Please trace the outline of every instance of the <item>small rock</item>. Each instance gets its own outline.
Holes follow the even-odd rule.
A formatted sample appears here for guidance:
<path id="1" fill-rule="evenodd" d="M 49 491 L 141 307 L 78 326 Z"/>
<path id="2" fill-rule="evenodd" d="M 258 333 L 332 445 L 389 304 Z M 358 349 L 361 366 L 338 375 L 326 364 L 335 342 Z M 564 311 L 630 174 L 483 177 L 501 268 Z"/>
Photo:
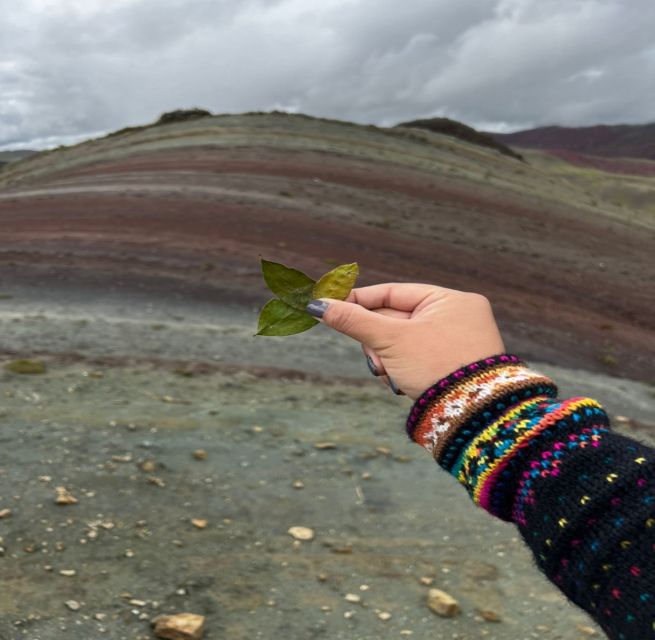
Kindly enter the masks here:
<path id="1" fill-rule="evenodd" d="M 319 573 L 317 576 L 318 581 L 321 582 L 326 582 L 328 579 L 328 575 L 324 573 Z"/>
<path id="2" fill-rule="evenodd" d="M 180 613 L 172 615 L 160 615 L 153 619 L 151 623 L 154 628 L 154 632 L 157 637 L 169 640 L 200 640 L 203 636 L 205 621 L 205 616 L 189 613 Z"/>
<path id="3" fill-rule="evenodd" d="M 107 615 L 106 613 L 102 613 L 98 612 L 100 613 L 95 613 L 93 616 L 95 620 L 102 621 L 106 619 Z"/>
<path id="4" fill-rule="evenodd" d="M 72 569 L 63 569 L 59 571 L 60 576 L 71 577 L 76 575 L 76 570 Z"/>
<path id="5" fill-rule="evenodd" d="M 143 471 L 147 473 L 152 473 L 156 471 L 158 467 L 157 462 L 151 459 L 148 459 L 143 461 L 139 464 L 139 468 Z"/>
<path id="6" fill-rule="evenodd" d="M 347 545 L 345 546 L 332 547 L 330 552 L 337 554 L 349 554 L 353 553 L 353 549 L 352 546 Z"/>
<path id="7" fill-rule="evenodd" d="M 193 526 L 199 529 L 206 529 L 208 525 L 208 521 L 205 519 L 195 518 L 190 521 L 193 525 Z"/>
<path id="8" fill-rule="evenodd" d="M 429 576 L 422 576 L 419 580 L 420 583 L 425 586 L 431 586 L 434 582 L 434 578 Z"/>
<path id="9" fill-rule="evenodd" d="M 59 505 L 70 505 L 77 504 L 78 500 L 63 486 L 55 487 L 56 496 L 55 503 Z"/>
<path id="10" fill-rule="evenodd" d="M 166 486 L 165 482 L 162 478 L 157 476 L 152 475 L 147 477 L 146 481 L 150 484 L 163 488 Z"/>
<path id="11" fill-rule="evenodd" d="M 336 449 L 337 447 L 336 443 L 330 442 L 316 442 L 318 443 L 314 443 L 314 448 L 320 450 L 325 450 Z"/>
<path id="12" fill-rule="evenodd" d="M 294 489 L 299 489 L 297 490 L 303 489 L 305 485 L 304 484 L 302 480 L 295 480 L 292 485 Z"/>
<path id="13" fill-rule="evenodd" d="M 361 478 L 364 480 L 368 480 L 371 479 L 372 476 L 370 472 L 365 472 L 361 474 Z"/>
<path id="14" fill-rule="evenodd" d="M 132 461 L 132 455 L 130 454 L 125 454 L 123 455 L 112 455 L 111 457 L 112 461 L 120 463 L 128 463 Z"/>
<path id="15" fill-rule="evenodd" d="M 497 623 L 502 621 L 502 617 L 494 611 L 486 609 L 482 609 L 477 611 L 484 621 Z"/>
<path id="16" fill-rule="evenodd" d="M 458 615 L 461 611 L 459 604 L 450 594 L 438 589 L 430 589 L 428 593 L 427 603 L 430 610 L 440 616 L 449 618 Z"/>
<path id="17" fill-rule="evenodd" d="M 391 613 L 382 611 L 383 612 L 378 613 L 378 618 L 383 621 L 387 621 L 392 617 Z"/>
<path id="18" fill-rule="evenodd" d="M 3 519 L 8 517 L 11 516 L 12 512 L 11 509 L 7 508 L 0 510 L 0 519 Z"/>
<path id="19" fill-rule="evenodd" d="M 132 599 L 128 600 L 129 604 L 134 606 L 141 607 L 145 606 L 147 604 L 146 601 L 141 600 L 137 599 Z"/>
<path id="20" fill-rule="evenodd" d="M 355 614 L 355 612 L 353 611 L 347 611 L 345 612 L 344 612 L 343 616 L 345 619 L 349 619 L 353 617 Z"/>
<path id="21" fill-rule="evenodd" d="M 310 528 L 302 526 L 293 526 L 288 529 L 288 533 L 297 540 L 304 541 L 309 541 L 313 540 L 314 536 L 314 531 Z"/>
<path id="22" fill-rule="evenodd" d="M 597 631 L 592 628 L 592 627 L 585 625 L 578 624 L 577 626 L 576 624 L 576 630 L 590 637 L 596 636 L 598 635 Z"/>
<path id="23" fill-rule="evenodd" d="M 357 603 L 357 604 L 361 603 L 361 596 L 351 593 L 349 593 L 344 596 L 345 600 L 351 603 Z"/>
<path id="24" fill-rule="evenodd" d="M 81 604 L 78 601 L 74 600 L 69 600 L 65 602 L 65 606 L 70 610 L 73 611 L 77 611 L 81 608 Z"/>
<path id="25" fill-rule="evenodd" d="M 616 422 L 623 423 L 629 423 L 631 422 L 631 418 L 622 415 L 618 415 L 614 418 Z"/>
<path id="26" fill-rule="evenodd" d="M 375 448 L 376 452 L 382 455 L 387 456 L 391 455 L 391 449 L 387 447 L 379 446 Z"/>
<path id="27" fill-rule="evenodd" d="M 194 458 L 198 460 L 203 460 L 207 459 L 208 455 L 207 451 L 203 449 L 198 449 L 192 452 L 193 459 Z"/>

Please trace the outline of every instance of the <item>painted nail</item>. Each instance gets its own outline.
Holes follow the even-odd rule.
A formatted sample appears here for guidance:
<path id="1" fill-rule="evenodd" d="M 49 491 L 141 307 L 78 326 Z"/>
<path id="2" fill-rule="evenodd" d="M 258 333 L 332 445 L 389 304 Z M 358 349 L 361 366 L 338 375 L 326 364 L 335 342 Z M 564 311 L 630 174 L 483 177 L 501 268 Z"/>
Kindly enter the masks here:
<path id="1" fill-rule="evenodd" d="M 322 318 L 329 305 L 328 303 L 320 300 L 312 300 L 306 307 L 306 311 L 311 315 L 316 318 Z"/>
<path id="2" fill-rule="evenodd" d="M 366 361 L 369 369 L 371 373 L 375 376 L 379 376 L 380 375 L 376 366 L 373 361 L 371 357 L 367 355 L 366 357 Z"/>
<path id="3" fill-rule="evenodd" d="M 405 395 L 403 391 L 399 389 L 391 378 L 390 377 L 388 378 L 389 384 L 389 385 L 394 394 L 399 395 Z"/>

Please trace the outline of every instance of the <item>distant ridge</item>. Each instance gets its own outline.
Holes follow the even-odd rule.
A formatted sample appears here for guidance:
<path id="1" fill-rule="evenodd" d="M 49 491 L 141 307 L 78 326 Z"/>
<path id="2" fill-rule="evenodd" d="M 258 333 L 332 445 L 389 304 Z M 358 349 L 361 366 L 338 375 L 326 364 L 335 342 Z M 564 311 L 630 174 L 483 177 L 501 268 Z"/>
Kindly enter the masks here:
<path id="1" fill-rule="evenodd" d="M 511 149 L 503 143 L 498 141 L 491 135 L 487 133 L 481 132 L 461 122 L 447 118 L 441 117 L 436 118 L 422 119 L 401 123 L 395 126 L 397 127 L 425 129 L 437 133 L 454 137 L 476 145 L 487 147 L 495 150 L 503 154 L 516 159 L 523 160 L 522 156 Z"/>
<path id="2" fill-rule="evenodd" d="M 640 158 L 655 160 L 655 123 L 640 125 L 602 125 L 575 128 L 554 126 L 543 127 L 506 134 L 489 134 L 500 143 L 517 147 L 551 150 L 563 150 L 598 156 Z"/>
<path id="3" fill-rule="evenodd" d="M 23 149 L 25 150 L 5 151 L 0 151 L 0 166 L 28 157 L 38 152 L 30 150 Z"/>

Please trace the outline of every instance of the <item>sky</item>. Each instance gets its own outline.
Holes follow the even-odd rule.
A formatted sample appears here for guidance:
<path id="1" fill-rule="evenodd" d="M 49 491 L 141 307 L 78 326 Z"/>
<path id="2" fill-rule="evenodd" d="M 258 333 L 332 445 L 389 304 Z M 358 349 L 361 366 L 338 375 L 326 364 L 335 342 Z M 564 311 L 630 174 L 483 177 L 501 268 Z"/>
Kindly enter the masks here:
<path id="1" fill-rule="evenodd" d="M 655 122 L 655 0 L 20 0 L 0 0 L 0 148 L 40 148 L 69 143 L 127 126 L 152 122 L 163 112 L 179 108 L 201 107 L 216 113 L 281 110 L 385 126 L 420 117 L 447 116 L 486 130 L 509 131 L 553 124 L 578 125 Z"/>

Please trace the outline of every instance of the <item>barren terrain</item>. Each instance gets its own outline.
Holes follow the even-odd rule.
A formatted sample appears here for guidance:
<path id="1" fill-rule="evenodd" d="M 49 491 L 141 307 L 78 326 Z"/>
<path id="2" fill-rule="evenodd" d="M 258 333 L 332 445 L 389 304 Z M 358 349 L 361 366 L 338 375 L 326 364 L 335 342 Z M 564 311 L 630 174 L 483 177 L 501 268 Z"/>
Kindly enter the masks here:
<path id="1" fill-rule="evenodd" d="M 370 640 L 389 637 L 525 640 L 532 637 L 571 640 L 587 636 L 589 621 L 538 574 L 512 527 L 496 522 L 471 505 L 463 490 L 403 436 L 403 420 L 409 406 L 369 377 L 358 346 L 322 327 L 288 339 L 253 338 L 258 308 L 268 298 L 258 269 L 258 255 L 298 267 L 317 277 L 335 263 L 358 261 L 363 284 L 385 281 L 423 281 L 485 293 L 491 299 L 508 346 L 557 379 L 563 394 L 589 394 L 606 404 L 618 428 L 649 441 L 653 423 L 655 269 L 652 258 L 655 218 L 647 197 L 628 208 L 614 197 L 650 185 L 648 175 L 627 186 L 618 175 L 569 165 L 560 159 L 530 151 L 527 164 L 441 135 L 412 130 L 384 130 L 276 113 L 207 118 L 118 135 L 35 156 L 0 169 L 0 352 L 3 362 L 30 357 L 47 365 L 42 376 L 0 372 L 0 508 L 12 512 L 0 520 L 0 581 L 0 639 L 153 638 L 147 621 L 157 613 L 187 610 L 208 616 L 207 638 L 317 638 Z M 424 605 L 429 581 L 460 599 L 462 616 L 439 619 Z M 295 544 L 287 529 L 297 525 L 314 528 L 315 540 Z M 55 505 L 57 486 L 64 486 L 79 500 L 75 505 Z M 503 621 L 487 623 L 480 611 L 494 611 Z M 206 528 L 193 526 L 192 519 L 207 519 Z"/>

